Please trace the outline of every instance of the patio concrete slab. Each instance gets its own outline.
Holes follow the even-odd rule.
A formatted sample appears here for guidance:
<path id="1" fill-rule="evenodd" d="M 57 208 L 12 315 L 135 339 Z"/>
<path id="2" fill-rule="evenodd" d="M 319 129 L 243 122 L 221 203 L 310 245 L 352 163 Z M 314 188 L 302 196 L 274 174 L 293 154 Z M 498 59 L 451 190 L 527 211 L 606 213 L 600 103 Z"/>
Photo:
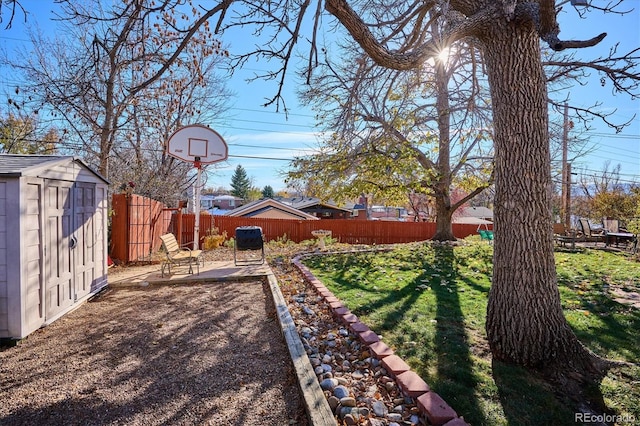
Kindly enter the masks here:
<path id="1" fill-rule="evenodd" d="M 108 284 L 113 287 L 146 285 L 153 284 L 190 283 L 217 281 L 231 281 L 265 276 L 272 273 L 266 261 L 264 264 L 235 265 L 234 261 L 209 261 L 202 265 L 198 274 L 194 269 L 194 274 L 189 274 L 187 266 L 174 267 L 171 274 L 165 273 L 162 277 L 160 264 L 153 264 L 127 267 L 109 270 L 108 277 Z"/>

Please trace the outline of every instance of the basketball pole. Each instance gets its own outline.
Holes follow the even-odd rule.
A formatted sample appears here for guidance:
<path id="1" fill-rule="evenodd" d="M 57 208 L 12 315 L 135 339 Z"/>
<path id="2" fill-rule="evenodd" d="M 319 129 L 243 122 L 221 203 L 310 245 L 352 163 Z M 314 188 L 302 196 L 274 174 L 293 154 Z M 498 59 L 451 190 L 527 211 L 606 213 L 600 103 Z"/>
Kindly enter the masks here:
<path id="1" fill-rule="evenodd" d="M 200 157 L 195 157 L 194 166 L 197 170 L 196 184 L 195 193 L 195 202 L 194 211 L 195 215 L 194 234 L 194 238 L 193 249 L 198 251 L 199 247 L 199 239 L 200 219 L 200 215 L 201 181 L 201 168 Z"/>
<path id="2" fill-rule="evenodd" d="M 199 249 L 200 225 L 201 172 L 202 164 L 211 164 L 226 160 L 228 156 L 228 148 L 226 143 L 222 137 L 212 129 L 201 124 L 192 124 L 180 128 L 173 133 L 166 142 L 166 151 L 168 155 L 186 162 L 192 162 L 197 171 L 197 175 L 194 196 L 195 200 L 194 210 L 195 216 L 193 249 Z"/>

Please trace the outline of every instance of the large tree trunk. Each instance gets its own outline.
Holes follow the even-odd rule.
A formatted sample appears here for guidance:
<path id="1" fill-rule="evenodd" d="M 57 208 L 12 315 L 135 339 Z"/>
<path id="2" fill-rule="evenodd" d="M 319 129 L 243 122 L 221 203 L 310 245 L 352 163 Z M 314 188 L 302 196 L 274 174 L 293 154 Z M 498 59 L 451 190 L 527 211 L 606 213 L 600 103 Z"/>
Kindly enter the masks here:
<path id="1" fill-rule="evenodd" d="M 438 241 L 453 241 L 456 239 L 453 233 L 452 222 L 451 197 L 450 199 L 451 177 L 450 154 L 451 149 L 450 134 L 450 127 L 451 117 L 448 84 L 449 80 L 445 66 L 442 61 L 436 61 L 435 66 L 436 104 L 436 108 L 438 115 L 439 146 L 437 163 L 438 181 L 435 186 L 434 196 L 436 207 L 436 232 L 432 239 Z"/>
<path id="2" fill-rule="evenodd" d="M 436 231 L 432 239 L 436 241 L 455 241 L 456 239 L 453 232 L 452 223 L 452 212 L 448 186 L 445 194 L 436 193 L 435 197 L 436 215 Z"/>
<path id="3" fill-rule="evenodd" d="M 505 20 L 491 25 L 484 39 L 485 57 L 492 97 L 495 133 L 495 232 L 493 281 L 489 296 L 486 326 L 490 347 L 494 358 L 552 372 L 567 368 L 582 372 L 593 371 L 595 357 L 579 343 L 564 317 L 561 306 L 556 276 L 552 235 L 550 161 L 546 83 L 540 59 L 539 37 L 531 24 L 509 22 Z"/>

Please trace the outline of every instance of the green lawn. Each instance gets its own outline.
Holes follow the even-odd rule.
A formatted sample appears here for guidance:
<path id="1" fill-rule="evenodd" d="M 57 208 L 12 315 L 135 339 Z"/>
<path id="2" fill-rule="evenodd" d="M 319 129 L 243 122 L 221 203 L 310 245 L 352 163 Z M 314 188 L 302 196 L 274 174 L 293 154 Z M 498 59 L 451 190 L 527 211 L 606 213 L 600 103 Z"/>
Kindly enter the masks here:
<path id="1" fill-rule="evenodd" d="M 383 336 L 383 340 L 462 416 L 472 425 L 575 425 L 575 408 L 569 398 L 556 394 L 548 384 L 526 370 L 498 362 L 492 363 L 484 329 L 487 299 L 492 269 L 492 246 L 473 237 L 467 240 L 468 244 L 454 247 L 431 244 L 409 244 L 388 252 L 345 254 L 310 257 L 304 263 L 347 307 L 372 329 Z M 597 353 L 608 358 L 637 362 L 640 358 L 640 310 L 614 301 L 611 295 L 613 289 L 640 291 L 640 264 L 629 260 L 625 255 L 595 250 L 580 252 L 557 252 L 556 259 L 560 292 L 566 317 L 583 343 Z M 592 390 L 593 397 L 600 397 L 614 413 L 640 421 L 640 367 L 630 367 L 610 371 L 598 389 Z"/>

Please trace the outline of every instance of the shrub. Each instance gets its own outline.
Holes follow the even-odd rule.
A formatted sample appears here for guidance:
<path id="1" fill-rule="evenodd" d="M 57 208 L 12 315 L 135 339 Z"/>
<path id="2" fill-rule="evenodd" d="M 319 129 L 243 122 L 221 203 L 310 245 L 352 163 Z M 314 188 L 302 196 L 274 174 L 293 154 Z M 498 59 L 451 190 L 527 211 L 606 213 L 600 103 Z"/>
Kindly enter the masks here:
<path id="1" fill-rule="evenodd" d="M 217 248 L 222 246 L 227 237 L 227 233 L 225 230 L 221 235 L 218 228 L 210 228 L 207 233 L 207 234 L 204 238 L 204 249 L 209 250 Z"/>

